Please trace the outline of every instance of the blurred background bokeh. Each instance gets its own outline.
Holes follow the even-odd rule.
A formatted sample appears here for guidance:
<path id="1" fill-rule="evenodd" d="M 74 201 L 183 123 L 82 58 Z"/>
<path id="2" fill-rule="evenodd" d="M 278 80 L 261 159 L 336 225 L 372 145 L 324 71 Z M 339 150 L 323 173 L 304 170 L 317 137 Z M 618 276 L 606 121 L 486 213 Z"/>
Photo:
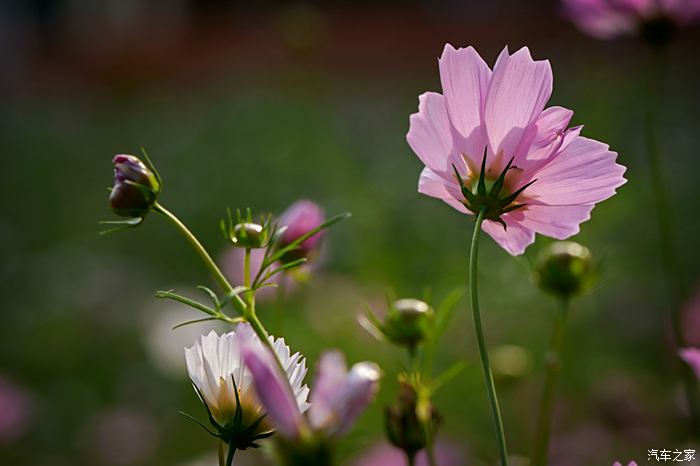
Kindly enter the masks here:
<path id="1" fill-rule="evenodd" d="M 556 84 L 550 104 L 575 109 L 573 124 L 586 124 L 583 134 L 609 143 L 627 168 L 628 182 L 615 197 L 599 205 L 576 239 L 593 250 L 602 272 L 595 290 L 573 304 L 555 420 L 552 463 L 561 466 L 606 465 L 619 458 L 646 461 L 648 449 L 687 447 L 684 405 L 672 350 L 642 133 L 646 49 L 634 39 L 595 42 L 560 16 L 556 3 L 548 0 L 315 2 L 204 0 L 5 0 L 0 6 L 0 142 L 4 167 L 0 192 L 0 462 L 4 465 L 191 465 L 214 466 L 214 441 L 176 411 L 204 414 L 186 376 L 182 348 L 214 325 L 169 329 L 197 314 L 153 296 L 159 288 L 194 294 L 195 284 L 215 285 L 195 255 L 167 222 L 153 214 L 138 230 L 98 237 L 98 221 L 112 217 L 107 207 L 112 155 L 147 148 L 166 181 L 161 200 L 188 223 L 217 257 L 228 250 L 217 224 L 228 206 L 278 213 L 300 197 L 316 200 L 331 214 L 349 210 L 354 216 L 329 231 L 322 268 L 285 300 L 266 300 L 259 311 L 269 328 L 314 362 L 323 348 L 341 347 L 351 361 L 373 359 L 384 367 L 386 377 L 377 403 L 365 414 L 342 449 L 348 463 L 382 438 L 381 407 L 391 401 L 404 354 L 372 339 L 355 321 L 365 301 L 381 311 L 387 289 L 402 297 L 422 297 L 428 289 L 434 303 L 466 283 L 467 245 L 473 221 L 438 201 L 415 192 L 421 164 L 405 142 L 409 114 L 416 111 L 419 93 L 440 89 L 437 61 L 444 44 L 474 45 L 490 65 L 503 47 L 529 46 L 535 58 L 551 60 Z M 487 342 L 499 354 L 497 381 L 512 453 L 527 455 L 554 303 L 530 284 L 529 264 L 547 240 L 540 238 L 522 257 L 512 258 L 487 238 L 483 243 L 480 278 Z M 693 289 L 699 277 L 698 150 L 700 144 L 698 30 L 686 30 L 673 43 L 663 105 L 661 139 L 684 275 Z M 486 465 L 495 460 L 496 448 L 466 300 L 462 300 L 438 352 L 438 371 L 464 359 L 467 369 L 435 397 L 445 417 L 440 437 L 455 444 L 467 465 Z M 700 326 L 686 327 L 700 344 Z"/>

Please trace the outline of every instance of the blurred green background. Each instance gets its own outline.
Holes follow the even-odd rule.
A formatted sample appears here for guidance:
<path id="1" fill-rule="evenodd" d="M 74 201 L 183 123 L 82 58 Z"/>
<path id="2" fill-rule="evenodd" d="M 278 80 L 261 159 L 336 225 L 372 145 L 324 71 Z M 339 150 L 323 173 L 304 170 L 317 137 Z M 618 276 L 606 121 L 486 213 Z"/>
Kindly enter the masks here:
<path id="1" fill-rule="evenodd" d="M 3 295 L 0 343 L 0 462 L 4 465 L 213 465 L 214 441 L 176 411 L 205 415 L 187 379 L 182 348 L 214 326 L 201 325 L 173 331 L 169 327 L 196 315 L 178 304 L 157 301 L 154 291 L 168 288 L 192 295 L 195 284 L 215 285 L 186 242 L 161 218 L 153 214 L 138 230 L 98 237 L 98 221 L 112 218 L 107 206 L 112 155 L 147 148 L 166 182 L 161 201 L 180 216 L 217 257 L 228 249 L 217 227 L 226 207 L 253 207 L 253 211 L 279 213 L 299 197 L 316 200 L 331 214 L 349 210 L 354 216 L 330 230 L 324 265 L 284 303 L 262 302 L 259 313 L 267 326 L 313 363 L 323 348 L 342 348 L 350 361 L 373 359 L 386 371 L 380 395 L 344 444 L 343 456 L 349 458 L 382 438 L 382 406 L 391 403 L 404 354 L 370 338 L 355 321 L 365 301 L 381 312 L 387 289 L 402 297 L 420 297 L 429 289 L 434 303 L 466 283 L 468 243 L 473 222 L 437 200 L 419 195 L 416 190 L 421 164 L 405 142 L 409 114 L 416 112 L 419 93 L 440 89 L 437 60 L 445 41 L 457 46 L 474 45 L 491 66 L 502 47 L 529 46 L 534 58 L 551 60 L 556 82 L 550 104 L 575 109 L 573 124 L 586 124 L 583 135 L 608 142 L 628 169 L 620 194 L 598 206 L 576 240 L 590 247 L 599 262 L 602 276 L 592 293 L 574 303 L 553 430 L 552 465 L 610 465 L 615 458 L 646 462 L 647 449 L 688 448 L 684 409 L 667 322 L 668 314 L 642 136 L 646 50 L 631 38 L 603 43 L 587 38 L 559 16 L 555 3 L 546 1 L 442 2 L 344 2 L 103 1 L 6 1 L 0 10 L 3 39 L 0 48 L 0 137 L 4 169 L 0 191 L 0 291 Z M 479 275 L 487 340 L 492 349 L 504 344 L 520 345 L 530 355 L 532 366 L 516 377 L 496 377 L 512 453 L 527 455 L 554 303 L 531 285 L 528 268 L 546 239 L 540 238 L 522 257 L 512 258 L 484 236 Z M 691 290 L 699 278 L 698 162 L 698 32 L 685 30 L 673 45 L 663 103 L 661 139 L 682 265 Z M 496 449 L 467 303 L 464 298 L 438 350 L 438 371 L 464 360 L 468 367 L 435 398 L 445 420 L 440 435 L 464 450 L 464 465 L 494 464 Z M 241 455 L 243 465 L 263 461 Z"/>

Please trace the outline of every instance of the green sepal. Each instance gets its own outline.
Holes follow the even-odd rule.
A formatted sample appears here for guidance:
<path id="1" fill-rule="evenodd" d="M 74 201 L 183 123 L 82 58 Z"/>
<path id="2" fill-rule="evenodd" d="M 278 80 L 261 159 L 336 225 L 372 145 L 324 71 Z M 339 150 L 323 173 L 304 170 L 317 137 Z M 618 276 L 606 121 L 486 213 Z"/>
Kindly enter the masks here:
<path id="1" fill-rule="evenodd" d="M 537 181 L 537 179 L 534 179 L 524 185 L 513 193 L 506 197 L 500 200 L 502 208 L 504 208 L 510 204 L 527 188 Z"/>
<path id="2" fill-rule="evenodd" d="M 486 162 L 487 154 L 488 147 L 485 147 L 484 152 L 482 159 L 481 167 L 478 182 L 477 190 L 477 194 L 483 196 L 487 194 L 485 183 Z"/>
<path id="3" fill-rule="evenodd" d="M 134 217 L 124 220 L 107 220 L 98 222 L 101 225 L 115 225 L 115 227 L 100 231 L 98 234 L 103 235 L 137 227 L 144 221 L 144 217 Z"/>
<path id="4" fill-rule="evenodd" d="M 502 171 L 490 190 L 489 194 L 493 196 L 498 196 L 503 186 L 505 181 L 505 177 L 512 164 L 514 160 L 513 156 L 509 161 L 506 166 Z"/>

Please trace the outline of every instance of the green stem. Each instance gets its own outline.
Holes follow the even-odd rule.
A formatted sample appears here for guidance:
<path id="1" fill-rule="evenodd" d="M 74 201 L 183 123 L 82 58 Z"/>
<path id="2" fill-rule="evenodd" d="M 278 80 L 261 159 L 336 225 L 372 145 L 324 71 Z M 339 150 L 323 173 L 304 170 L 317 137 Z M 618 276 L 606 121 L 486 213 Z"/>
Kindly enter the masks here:
<path id="1" fill-rule="evenodd" d="M 225 465 L 227 466 L 231 466 L 233 464 L 233 460 L 236 449 L 233 445 L 229 445 L 228 454 L 227 456 Z"/>
<path id="2" fill-rule="evenodd" d="M 426 446 L 426 452 L 429 466 L 437 466 L 437 463 L 435 455 L 434 440 L 433 429 L 432 431 L 431 424 L 432 420 L 430 418 L 428 421 L 423 423 L 426 437 L 427 441 Z"/>
<path id="3" fill-rule="evenodd" d="M 484 378 L 486 386 L 499 448 L 501 466 L 507 466 L 508 455 L 502 420 L 491 369 L 483 332 L 480 314 L 477 281 L 477 265 L 479 238 L 482 224 L 485 216 L 485 210 L 481 210 L 476 219 L 471 245 L 469 264 L 469 274 L 471 301 L 475 330 Z"/>
<path id="4" fill-rule="evenodd" d="M 227 295 L 232 293 L 234 289 L 206 250 L 196 237 L 175 215 L 160 204 L 156 202 L 153 207 L 155 211 L 161 214 L 177 227 L 180 232 L 188 241 L 195 250 L 216 279 Z M 248 299 L 244 302 L 238 295 L 234 295 L 231 301 L 237 309 L 250 324 L 262 342 L 269 350 L 281 369 L 282 365 L 268 338 L 269 334 L 255 313 L 254 298 Z M 249 270 L 250 254 L 248 250 L 246 256 Z M 245 279 L 248 285 L 250 282 L 250 277 L 248 272 Z"/>
<path id="5" fill-rule="evenodd" d="M 673 221 L 663 174 L 657 131 L 658 116 L 666 66 L 666 52 L 664 46 L 651 47 L 651 54 L 649 78 L 645 127 L 647 154 L 660 241 L 660 250 L 669 302 L 671 309 L 671 324 L 676 348 L 682 348 L 686 346 L 682 323 L 682 307 L 688 295 L 681 268 L 676 252 L 675 241 L 673 233 Z M 681 365 L 681 375 L 690 412 L 691 432 L 696 439 L 700 439 L 700 400 L 697 379 L 689 366 L 679 358 Z"/>
<path id="6" fill-rule="evenodd" d="M 544 387 L 538 414 L 535 435 L 533 445 L 532 466 L 546 466 L 552 415 L 554 405 L 556 386 L 561 369 L 561 350 L 566 324 L 569 303 L 568 299 L 560 299 L 560 307 L 556 312 L 548 351 L 545 356 L 545 363 L 546 371 Z"/>
<path id="7" fill-rule="evenodd" d="M 218 462 L 219 466 L 225 466 L 225 450 L 226 444 L 224 441 L 220 440 L 218 442 Z"/>
<path id="8" fill-rule="evenodd" d="M 415 464 L 415 454 L 406 453 L 406 458 L 407 466 L 414 466 Z"/>

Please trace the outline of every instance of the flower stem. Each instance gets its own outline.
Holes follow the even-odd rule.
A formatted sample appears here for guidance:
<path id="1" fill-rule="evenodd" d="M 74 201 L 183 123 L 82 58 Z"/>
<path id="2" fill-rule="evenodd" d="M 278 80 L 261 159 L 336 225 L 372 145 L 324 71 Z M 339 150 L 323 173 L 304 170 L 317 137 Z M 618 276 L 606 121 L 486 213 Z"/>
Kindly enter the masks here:
<path id="1" fill-rule="evenodd" d="M 216 279 L 227 295 L 232 294 L 234 289 L 228 281 L 202 244 L 190 230 L 175 215 L 160 204 L 156 202 L 153 207 L 155 211 L 159 213 L 175 225 L 180 232 L 188 241 L 195 250 Z M 268 333 L 255 313 L 254 298 L 243 300 L 237 294 L 232 297 L 231 301 L 236 308 L 250 324 L 262 342 L 269 350 L 273 355 L 279 366 L 282 367 L 281 363 L 268 338 Z M 250 264 L 250 251 L 246 249 L 246 266 L 249 272 Z M 245 279 L 248 285 L 250 282 L 250 275 L 248 272 Z"/>
<path id="2" fill-rule="evenodd" d="M 669 302 L 671 309 L 671 320 L 674 342 L 678 349 L 686 346 L 681 319 L 682 307 L 687 297 L 687 290 L 676 251 L 672 217 L 663 173 L 657 133 L 657 123 L 666 65 L 666 52 L 663 46 L 651 47 L 651 54 L 647 101 L 645 128 L 647 154 L 660 241 L 660 250 Z M 681 365 L 681 375 L 690 412 L 691 432 L 696 439 L 700 439 L 700 400 L 697 380 L 691 368 L 677 356 Z"/>
<path id="3" fill-rule="evenodd" d="M 225 466 L 230 466 L 233 464 L 233 460 L 236 449 L 233 445 L 229 445 L 228 452 L 228 453 Z"/>
<path id="4" fill-rule="evenodd" d="M 225 466 L 225 452 L 226 444 L 223 440 L 219 440 L 218 443 L 218 462 L 219 466 Z"/>
<path id="5" fill-rule="evenodd" d="M 406 458 L 407 466 L 414 466 L 415 464 L 415 454 L 413 453 L 406 453 Z"/>
<path id="6" fill-rule="evenodd" d="M 533 445 L 532 466 L 546 466 L 552 415 L 554 405 L 556 386 L 561 367 L 561 351 L 569 305 L 568 299 L 561 298 L 559 302 L 559 307 L 556 311 L 549 348 L 545 356 L 546 373 L 544 387 L 538 415 Z"/>
<path id="7" fill-rule="evenodd" d="M 482 209 L 477 216 L 471 243 L 470 257 L 469 262 L 469 280 L 471 300 L 476 337 L 486 386 L 499 448 L 501 466 L 507 466 L 508 455 L 502 420 L 491 369 L 483 332 L 480 314 L 477 281 L 477 265 L 479 238 L 482 224 L 485 216 L 485 210 Z"/>

